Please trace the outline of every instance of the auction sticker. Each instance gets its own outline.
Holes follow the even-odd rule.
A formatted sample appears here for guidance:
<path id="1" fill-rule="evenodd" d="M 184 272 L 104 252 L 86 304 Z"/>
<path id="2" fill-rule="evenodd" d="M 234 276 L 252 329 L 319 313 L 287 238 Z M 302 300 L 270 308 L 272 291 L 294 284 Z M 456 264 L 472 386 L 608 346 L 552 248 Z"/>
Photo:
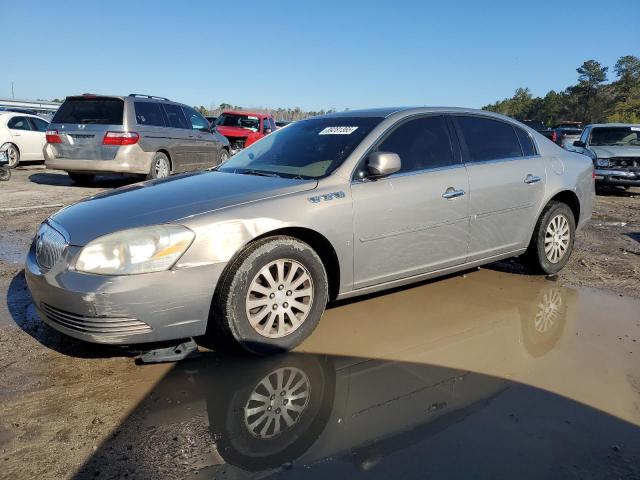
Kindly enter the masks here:
<path id="1" fill-rule="evenodd" d="M 318 135 L 348 135 L 354 132 L 359 127 L 347 126 L 336 126 L 332 127 L 327 127 L 320 131 Z"/>
<path id="2" fill-rule="evenodd" d="M 640 131 L 640 127 L 636 127 L 632 126 L 631 129 L 633 131 Z"/>

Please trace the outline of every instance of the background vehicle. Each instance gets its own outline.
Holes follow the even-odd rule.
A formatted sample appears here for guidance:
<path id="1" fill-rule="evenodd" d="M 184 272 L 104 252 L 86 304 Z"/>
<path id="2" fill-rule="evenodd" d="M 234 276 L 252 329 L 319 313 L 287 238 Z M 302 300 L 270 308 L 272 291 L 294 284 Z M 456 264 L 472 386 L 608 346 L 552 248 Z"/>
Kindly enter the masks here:
<path id="1" fill-rule="evenodd" d="M 535 120 L 518 120 L 523 124 L 533 129 L 545 137 L 551 140 L 553 134 L 553 130 L 545 126 L 541 121 Z"/>
<path id="2" fill-rule="evenodd" d="M 11 171 L 9 165 L 9 157 L 7 151 L 7 147 L 0 147 L 0 181 L 8 181 L 11 177 Z"/>
<path id="3" fill-rule="evenodd" d="M 229 155 L 228 141 L 211 127 L 206 119 L 192 107 L 174 102 L 162 97 L 134 94 L 127 96 L 107 96 L 86 94 L 79 96 L 68 97 L 55 114 L 46 136 L 47 142 L 44 152 L 47 167 L 66 171 L 73 180 L 79 182 L 91 181 L 98 173 L 120 173 L 144 175 L 148 178 L 162 178 L 174 173 L 210 168 L 226 160 Z"/>
<path id="4" fill-rule="evenodd" d="M 215 123 L 216 129 L 229 140 L 232 154 L 252 144 L 272 132 L 276 130 L 276 123 L 272 116 L 264 113 L 244 111 L 224 111 L 217 119 Z"/>
<path id="5" fill-rule="evenodd" d="M 277 128 L 281 128 L 288 125 L 292 123 L 291 121 L 276 121 L 275 123 Z"/>
<path id="6" fill-rule="evenodd" d="M 294 348 L 311 334 L 323 314 L 327 301 L 372 293 L 523 254 L 532 271 L 549 274 L 559 272 L 570 258 L 576 231 L 590 219 L 594 197 L 593 166 L 584 155 L 568 152 L 515 121 L 501 115 L 468 109 L 415 108 L 351 111 L 299 121 L 264 138 L 213 171 L 100 195 L 59 211 L 43 223 L 26 262 L 26 279 L 43 319 L 66 334 L 94 342 L 130 344 L 193 337 L 208 332 L 235 341 L 250 352 L 265 353 Z M 74 245 L 68 256 L 61 256 L 65 244 Z M 112 329 L 115 310 L 122 325 Z M 100 302 L 94 302 L 95 292 L 100 292 Z"/>
<path id="7" fill-rule="evenodd" d="M 552 130 L 551 140 L 563 148 L 573 150 L 573 142 L 579 139 L 582 132 L 582 128 L 570 127 L 557 127 Z"/>
<path id="8" fill-rule="evenodd" d="M 14 169 L 21 160 L 44 160 L 43 149 L 46 141 L 45 134 L 49 124 L 43 119 L 35 115 L 10 112 L 4 113 L 0 112 L 0 146 L 6 147 L 7 152 L 9 156 L 9 166 Z"/>
<path id="9" fill-rule="evenodd" d="M 565 122 L 560 122 L 555 125 L 552 127 L 553 129 L 566 127 L 567 128 L 576 128 L 582 130 L 583 128 L 583 123 L 578 121 L 563 121 Z"/>
<path id="10" fill-rule="evenodd" d="M 624 186 L 640 186 L 640 124 L 609 123 L 611 124 L 595 124 L 586 126 L 579 140 L 573 142 L 574 150 L 590 157 L 595 167 L 594 175 L 597 183 L 605 185 Z"/>
<path id="11" fill-rule="evenodd" d="M 219 117 L 215 116 L 205 116 L 206 120 L 213 126 L 214 125 L 216 120 Z"/>

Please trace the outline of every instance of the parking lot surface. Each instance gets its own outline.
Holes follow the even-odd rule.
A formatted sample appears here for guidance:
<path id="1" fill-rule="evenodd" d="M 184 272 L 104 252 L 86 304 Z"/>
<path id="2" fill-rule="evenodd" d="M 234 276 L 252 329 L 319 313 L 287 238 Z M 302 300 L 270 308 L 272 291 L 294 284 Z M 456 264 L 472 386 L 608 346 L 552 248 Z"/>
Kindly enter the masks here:
<path id="1" fill-rule="evenodd" d="M 314 334 L 295 353 L 262 359 L 204 350 L 200 357 L 173 364 L 138 366 L 126 352 L 82 343 L 62 336 L 40 322 L 26 288 L 21 263 L 38 223 L 61 207 L 103 190 L 132 182 L 115 177 L 97 181 L 92 187 L 77 187 L 62 173 L 31 165 L 15 170 L 12 180 L 0 185 L 0 272 L 0 314 L 0 476 L 10 478 L 346 478 L 470 478 L 640 478 L 640 190 L 601 192 L 592 222 L 578 235 L 572 260 L 556 279 L 527 275 L 515 259 L 457 275 L 330 306 Z"/>

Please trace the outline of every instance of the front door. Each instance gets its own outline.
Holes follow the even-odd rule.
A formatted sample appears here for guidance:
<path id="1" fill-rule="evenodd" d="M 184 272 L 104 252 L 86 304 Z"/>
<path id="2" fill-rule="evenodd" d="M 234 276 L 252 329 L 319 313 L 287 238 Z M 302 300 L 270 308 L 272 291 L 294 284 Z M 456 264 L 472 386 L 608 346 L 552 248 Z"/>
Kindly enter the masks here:
<path id="1" fill-rule="evenodd" d="M 12 138 L 12 142 L 19 148 L 21 160 L 40 160 L 43 158 L 42 149 L 42 143 L 41 134 L 37 131 L 33 130 L 31 125 L 27 117 L 15 116 L 6 123 Z"/>
<path id="2" fill-rule="evenodd" d="M 400 157 L 402 166 L 400 171 L 386 178 L 372 179 L 366 175 L 366 161 L 356 173 L 352 186 L 354 221 L 354 288 L 361 288 L 465 263 L 469 239 L 468 222 L 468 181 L 466 171 L 453 147 L 446 118 L 439 115 L 414 118 L 403 122 L 381 140 L 374 150 L 397 153 Z"/>

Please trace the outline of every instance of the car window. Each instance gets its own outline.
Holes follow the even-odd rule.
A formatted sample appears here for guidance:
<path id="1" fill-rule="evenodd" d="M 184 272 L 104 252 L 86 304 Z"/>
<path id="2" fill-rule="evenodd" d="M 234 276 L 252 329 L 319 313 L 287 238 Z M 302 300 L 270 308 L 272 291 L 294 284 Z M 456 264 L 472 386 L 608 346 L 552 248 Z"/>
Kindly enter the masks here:
<path id="1" fill-rule="evenodd" d="M 26 117 L 19 117 L 17 116 L 10 119 L 7 123 L 7 127 L 11 129 L 18 130 L 32 130 L 31 126 L 29 122 Z"/>
<path id="2" fill-rule="evenodd" d="M 580 141 L 584 143 L 586 145 L 588 142 L 588 140 L 590 132 L 590 128 L 586 128 L 583 132 L 580 138 Z"/>
<path id="3" fill-rule="evenodd" d="M 51 123 L 97 124 L 110 125 L 123 125 L 123 117 L 124 101 L 118 98 L 86 96 L 88 97 L 71 97 L 66 100 L 57 111 Z"/>
<path id="4" fill-rule="evenodd" d="M 143 102 L 135 101 L 134 105 L 136 120 L 137 124 L 141 125 L 158 126 L 165 126 L 165 120 L 159 103 L 153 102 Z"/>
<path id="5" fill-rule="evenodd" d="M 397 153 L 401 160 L 401 172 L 408 172 L 452 165 L 457 163 L 454 158 L 448 127 L 444 116 L 430 116 L 407 121 L 399 126 L 376 147 L 376 151 Z"/>
<path id="6" fill-rule="evenodd" d="M 639 134 L 640 128 L 628 126 L 614 127 L 597 127 L 592 129 L 591 136 L 590 145 L 595 146 L 640 146 L 640 136 Z"/>
<path id="7" fill-rule="evenodd" d="M 32 127 L 37 131 L 42 132 L 46 132 L 48 128 L 49 123 L 39 118 L 30 118 L 31 124 L 32 122 Z"/>
<path id="8" fill-rule="evenodd" d="M 473 116 L 455 116 L 467 148 L 465 157 L 465 161 L 470 162 L 477 162 L 520 157 L 523 155 L 514 127 L 508 123 L 492 119 Z"/>
<path id="9" fill-rule="evenodd" d="M 254 115 L 249 115 L 229 113 L 222 113 L 217 119 L 215 123 L 217 126 L 228 127 L 235 127 L 244 128 L 256 132 L 258 131 L 260 123 L 258 117 Z"/>
<path id="10" fill-rule="evenodd" d="M 210 125 L 208 121 L 198 112 L 194 109 L 190 107 L 184 106 L 183 109 L 190 123 L 193 130 L 204 131 L 210 131 Z"/>
<path id="11" fill-rule="evenodd" d="M 191 129 L 191 125 L 188 122 L 180 106 L 173 104 L 163 104 L 163 107 L 168 119 L 169 126 L 174 128 Z"/>
<path id="12" fill-rule="evenodd" d="M 531 138 L 529 134 L 520 128 L 514 127 L 523 152 L 524 156 L 531 156 L 536 155 L 536 151 Z"/>
<path id="13" fill-rule="evenodd" d="M 276 128 L 275 120 L 273 118 L 269 118 L 269 122 L 271 130 L 274 131 L 275 131 L 277 127 Z"/>

